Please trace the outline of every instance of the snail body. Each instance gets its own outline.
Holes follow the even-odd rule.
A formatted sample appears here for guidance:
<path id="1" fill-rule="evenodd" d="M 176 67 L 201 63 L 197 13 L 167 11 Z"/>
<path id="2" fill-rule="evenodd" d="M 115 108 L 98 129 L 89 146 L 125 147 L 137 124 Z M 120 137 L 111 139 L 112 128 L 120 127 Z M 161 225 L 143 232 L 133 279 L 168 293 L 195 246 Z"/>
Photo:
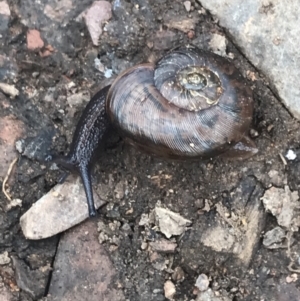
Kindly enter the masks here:
<path id="1" fill-rule="evenodd" d="M 77 170 L 81 176 L 85 188 L 90 216 L 96 215 L 93 198 L 90 173 L 92 159 L 105 138 L 108 128 L 112 125 L 117 128 L 123 137 L 132 144 L 152 154 L 173 159 L 204 159 L 227 153 L 231 149 L 236 156 L 249 156 L 254 154 L 257 150 L 252 142 L 245 137 L 251 123 L 253 112 L 253 101 L 252 92 L 238 70 L 227 60 L 217 55 L 202 51 L 194 47 L 184 47 L 175 49 L 157 62 L 156 66 L 149 64 L 140 64 L 125 71 L 117 77 L 110 87 L 106 87 L 98 92 L 91 100 L 85 109 L 77 126 L 68 156 L 62 157 L 56 157 L 52 160 L 68 170 Z"/>

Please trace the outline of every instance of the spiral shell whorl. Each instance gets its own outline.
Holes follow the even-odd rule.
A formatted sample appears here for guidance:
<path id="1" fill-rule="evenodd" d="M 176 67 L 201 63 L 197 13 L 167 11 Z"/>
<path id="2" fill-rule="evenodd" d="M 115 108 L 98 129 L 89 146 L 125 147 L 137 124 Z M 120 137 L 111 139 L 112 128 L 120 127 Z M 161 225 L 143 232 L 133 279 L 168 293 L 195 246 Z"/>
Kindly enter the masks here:
<path id="1" fill-rule="evenodd" d="M 192 111 L 198 111 L 209 107 L 217 103 L 222 93 L 222 86 L 218 76 L 208 68 L 208 63 L 205 56 L 199 54 L 192 49 L 188 49 L 185 51 L 176 50 L 168 54 L 157 63 L 154 74 L 154 79 L 155 85 L 164 97 L 177 106 Z"/>
<path id="2" fill-rule="evenodd" d="M 138 65 L 126 71 L 117 78 L 109 91 L 107 99 L 107 111 L 112 121 L 123 134 L 136 145 L 151 153 L 171 158 L 180 158 L 184 157 L 197 158 L 208 158 L 222 153 L 241 140 L 248 129 L 252 118 L 253 108 L 252 94 L 238 70 L 224 58 L 192 48 L 179 48 L 158 61 L 156 68 L 149 64 Z M 182 87 L 180 80 L 182 70 L 187 73 L 196 69 L 196 76 L 191 75 L 191 83 L 187 82 L 187 87 L 192 87 L 191 91 L 185 91 L 186 87 Z M 200 83 L 200 89 L 192 85 Z M 191 98 L 196 96 L 196 100 Z"/>

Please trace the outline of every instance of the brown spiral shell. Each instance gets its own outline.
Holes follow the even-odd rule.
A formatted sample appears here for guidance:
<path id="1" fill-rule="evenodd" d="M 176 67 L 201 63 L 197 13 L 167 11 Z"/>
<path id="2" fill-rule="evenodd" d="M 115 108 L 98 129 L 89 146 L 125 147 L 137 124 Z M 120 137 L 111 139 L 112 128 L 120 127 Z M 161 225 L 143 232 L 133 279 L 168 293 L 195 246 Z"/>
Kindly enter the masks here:
<path id="1" fill-rule="evenodd" d="M 249 128 L 253 113 L 253 101 L 252 92 L 238 70 L 227 60 L 217 55 L 202 51 L 194 47 L 182 47 L 174 50 L 157 62 L 156 66 L 149 64 L 143 64 L 132 67 L 119 75 L 112 85 L 108 93 L 106 105 L 106 110 L 111 121 L 127 139 L 134 144 L 150 153 L 169 158 L 209 158 L 221 154 L 242 140 Z"/>

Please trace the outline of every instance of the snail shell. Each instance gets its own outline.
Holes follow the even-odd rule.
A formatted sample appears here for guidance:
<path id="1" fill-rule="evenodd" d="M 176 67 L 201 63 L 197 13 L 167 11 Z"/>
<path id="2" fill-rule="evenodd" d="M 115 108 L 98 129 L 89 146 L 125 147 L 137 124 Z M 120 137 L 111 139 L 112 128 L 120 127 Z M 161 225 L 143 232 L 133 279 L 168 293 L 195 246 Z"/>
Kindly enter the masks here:
<path id="1" fill-rule="evenodd" d="M 65 156 L 49 156 L 48 159 L 57 163 L 66 170 L 78 172 L 82 179 L 87 197 L 89 215 L 93 217 L 96 213 L 93 196 L 91 180 L 91 170 L 93 158 L 103 143 L 111 124 L 115 125 L 127 140 L 144 150 L 157 155 L 175 159 L 192 158 L 210 158 L 217 155 L 224 154 L 228 156 L 228 148 L 232 152 L 229 156 L 241 156 L 245 157 L 255 154 L 257 150 L 252 142 L 245 137 L 252 119 L 253 109 L 252 92 L 237 69 L 225 59 L 214 54 L 201 51 L 194 47 L 176 48 L 157 63 L 155 67 L 151 64 L 143 64 L 130 68 L 116 78 L 111 87 L 107 86 L 94 95 L 83 112 L 75 131 L 69 153 Z"/>
<path id="2" fill-rule="evenodd" d="M 150 153 L 165 157 L 177 159 L 188 158 L 209 158 L 223 153 L 243 139 L 251 123 L 253 112 L 253 101 L 252 92 L 238 70 L 228 61 L 220 56 L 205 52 L 193 47 L 177 48 L 157 62 L 156 66 L 149 64 L 143 64 L 132 67 L 119 75 L 112 85 L 107 96 L 106 111 L 111 121 L 127 140 Z"/>

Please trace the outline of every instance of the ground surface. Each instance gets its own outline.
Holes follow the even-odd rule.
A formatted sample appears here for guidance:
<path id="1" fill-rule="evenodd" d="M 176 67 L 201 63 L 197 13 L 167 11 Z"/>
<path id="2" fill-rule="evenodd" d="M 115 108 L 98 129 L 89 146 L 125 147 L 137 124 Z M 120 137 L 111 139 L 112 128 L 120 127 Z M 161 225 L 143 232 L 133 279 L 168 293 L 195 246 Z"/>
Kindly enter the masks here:
<path id="1" fill-rule="evenodd" d="M 94 60 L 98 57 L 104 66 L 115 74 L 139 62 L 153 61 L 175 46 L 192 43 L 205 50 L 210 49 L 213 35 L 226 36 L 227 43 L 226 53 L 233 57 L 233 62 L 247 79 L 254 93 L 255 108 L 251 134 L 260 152 L 250 159 L 228 161 L 219 158 L 206 162 L 170 162 L 146 155 L 119 141 L 116 132 L 101 155 L 94 172 L 94 186 L 106 201 L 96 219 L 111 229 L 106 240 L 100 244 L 112 262 L 110 269 L 114 269 L 115 284 L 128 300 L 165 300 L 164 284 L 170 279 L 176 286 L 175 300 L 197 299 L 196 280 L 201 273 L 209 277 L 211 289 L 226 300 L 299 300 L 300 281 L 288 267 L 291 261 L 299 266 L 300 251 L 299 234 L 296 230 L 289 248 L 266 249 L 262 243 L 263 234 L 277 226 L 277 219 L 264 209 L 261 198 L 270 186 L 282 188 L 287 184 L 291 191 L 299 191 L 300 143 L 299 124 L 287 111 L 270 90 L 267 79 L 246 60 L 212 16 L 202 9 L 199 3 L 192 1 L 192 10 L 188 13 L 181 1 L 114 1 L 113 15 L 99 41 L 99 46 L 94 47 L 84 23 L 73 20 L 93 1 L 60 1 L 61 8 L 45 15 L 45 6 L 58 7 L 54 1 L 8 1 L 11 12 L 8 23 L 3 25 L 0 52 L 0 81 L 15 85 L 21 94 L 14 99 L 0 92 L 0 146 L 4 156 L 0 164 L 2 181 L 12 160 L 18 156 L 16 167 L 8 183 L 10 195 L 22 200 L 22 205 L 7 209 L 8 199 L 1 193 L 0 220 L 0 292 L 5 300 L 38 300 L 48 295 L 49 287 L 54 297 L 58 290 L 51 282 L 59 267 L 50 272 L 59 251 L 60 240 L 69 238 L 62 234 L 40 241 L 25 240 L 19 225 L 19 218 L 36 201 L 58 182 L 60 171 L 47 169 L 40 161 L 50 152 L 66 153 L 76 124 L 85 104 L 104 78 L 103 73 L 96 69 Z M 149 213 L 159 204 L 192 221 L 191 227 L 182 234 L 171 239 L 178 244 L 174 253 L 166 254 L 151 249 L 148 243 L 165 239 L 164 235 L 150 227 L 139 225 L 142 215 Z M 30 50 L 25 37 L 30 28 L 39 30 L 45 43 L 41 50 Z M 186 33 L 176 28 L 175 22 L 192 19 L 196 21 Z M 297 158 L 284 164 L 280 154 L 284 155 L 290 149 L 295 151 Z M 26 151 L 21 155 L 15 151 L 14 139 L 23 139 L 21 143 Z"/>

